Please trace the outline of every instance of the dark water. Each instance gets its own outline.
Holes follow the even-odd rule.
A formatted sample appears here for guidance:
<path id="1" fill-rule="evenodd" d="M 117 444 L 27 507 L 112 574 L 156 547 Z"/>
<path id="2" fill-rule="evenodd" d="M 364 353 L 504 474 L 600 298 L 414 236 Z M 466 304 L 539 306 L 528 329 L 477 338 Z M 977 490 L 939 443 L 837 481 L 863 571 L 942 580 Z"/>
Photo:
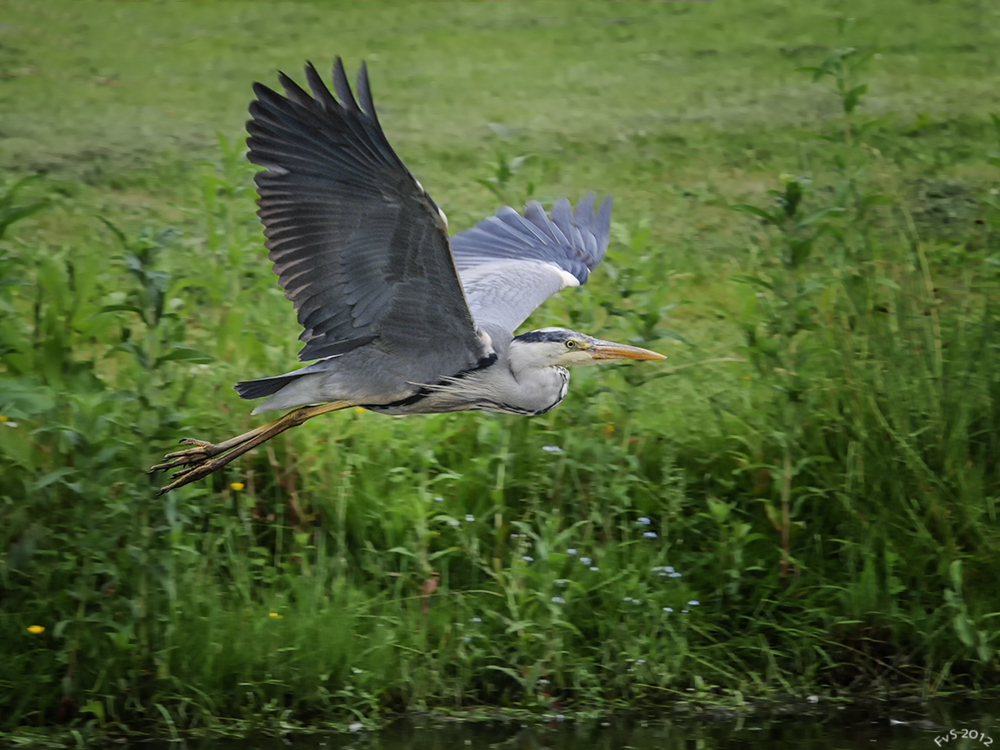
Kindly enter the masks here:
<path id="1" fill-rule="evenodd" d="M 542 725 L 525 725 L 517 721 L 465 722 L 431 719 L 399 722 L 380 732 L 357 731 L 349 734 L 236 742 L 174 743 L 170 748 L 219 748 L 223 750 L 277 750 L 284 747 L 305 750 L 454 750 L 494 748 L 508 750 L 634 750 L 735 748 L 763 748 L 815 750 L 874 748 L 894 750 L 920 750 L 1000 747 L 1000 703 L 944 707 L 904 705 L 900 707 L 872 706 L 868 712 L 859 708 L 816 710 L 807 715 L 796 709 L 796 716 L 778 713 L 709 719 L 682 717 L 580 721 L 554 719 Z"/>

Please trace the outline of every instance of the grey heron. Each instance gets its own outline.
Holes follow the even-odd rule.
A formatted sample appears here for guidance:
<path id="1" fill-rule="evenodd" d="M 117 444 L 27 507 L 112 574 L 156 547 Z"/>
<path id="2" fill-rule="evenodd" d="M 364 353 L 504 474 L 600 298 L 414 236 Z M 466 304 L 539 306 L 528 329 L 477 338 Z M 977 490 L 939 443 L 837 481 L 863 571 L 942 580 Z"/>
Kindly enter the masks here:
<path id="1" fill-rule="evenodd" d="M 302 326 L 300 360 L 312 363 L 286 374 L 241 382 L 234 386 L 242 399 L 266 398 L 253 412 L 294 409 L 277 420 L 218 444 L 184 438 L 185 449 L 169 454 L 149 472 L 179 469 L 160 494 L 203 478 L 276 435 L 321 414 L 355 406 L 390 415 L 442 413 L 470 410 L 522 415 L 543 415 L 566 397 L 570 367 L 622 360 L 663 360 L 665 356 L 642 348 L 605 341 L 565 328 L 545 328 L 514 336 L 514 332 L 543 301 L 563 288 L 582 285 L 607 252 L 612 202 L 609 196 L 595 212 L 594 194 L 589 194 L 573 209 L 565 197 L 555 203 L 549 216 L 538 202 L 528 202 L 522 214 L 509 207 L 449 240 L 447 218 L 392 149 L 377 119 L 364 62 L 358 70 L 356 101 L 339 57 L 333 66 L 333 96 L 311 63 L 304 69 L 311 94 L 280 73 L 284 96 L 257 82 L 250 108 L 248 159 L 265 168 L 255 175 L 260 217 L 274 271 Z"/>

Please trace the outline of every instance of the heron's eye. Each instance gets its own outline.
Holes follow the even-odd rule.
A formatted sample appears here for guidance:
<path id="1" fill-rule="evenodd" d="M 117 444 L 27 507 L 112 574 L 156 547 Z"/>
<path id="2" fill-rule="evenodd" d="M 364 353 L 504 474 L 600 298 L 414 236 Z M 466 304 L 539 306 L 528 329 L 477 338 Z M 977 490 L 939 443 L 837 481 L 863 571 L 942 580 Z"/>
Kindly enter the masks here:
<path id="1" fill-rule="evenodd" d="M 576 347 L 577 343 L 573 340 L 567 340 L 565 344 L 568 349 L 572 349 Z"/>

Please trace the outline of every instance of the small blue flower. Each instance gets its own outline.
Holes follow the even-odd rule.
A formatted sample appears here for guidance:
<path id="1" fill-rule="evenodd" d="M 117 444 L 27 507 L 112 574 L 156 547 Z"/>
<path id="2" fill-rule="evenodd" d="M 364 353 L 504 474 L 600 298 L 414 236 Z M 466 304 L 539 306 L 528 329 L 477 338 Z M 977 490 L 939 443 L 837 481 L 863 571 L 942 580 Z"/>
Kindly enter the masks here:
<path id="1" fill-rule="evenodd" d="M 479 617 L 472 617 L 470 621 L 471 623 L 475 623 L 477 624 L 482 622 L 482 619 Z"/>
<path id="2" fill-rule="evenodd" d="M 666 613 L 673 613 L 674 610 L 670 607 L 664 607 L 663 610 Z"/>
<path id="3" fill-rule="evenodd" d="M 460 522 L 456 519 L 448 519 L 448 524 L 453 527 L 456 527 L 460 526 Z"/>
<path id="4" fill-rule="evenodd" d="M 597 572 L 599 569 L 597 566 L 592 566 L 588 569 L 591 571 Z"/>
<path id="5" fill-rule="evenodd" d="M 700 601 L 693 599 L 687 602 L 688 606 L 695 607 L 700 605 Z"/>
<path id="6" fill-rule="evenodd" d="M 556 584 L 560 586 L 565 586 L 569 583 L 568 579 L 556 579 Z"/>
<path id="7" fill-rule="evenodd" d="M 631 602 L 633 598 L 629 597 L 624 597 L 623 601 L 626 602 Z"/>
<path id="8" fill-rule="evenodd" d="M 590 557 L 581 557 L 580 560 L 582 564 L 586 565 L 590 565 L 592 561 Z"/>
<path id="9" fill-rule="evenodd" d="M 470 523 L 474 522 L 475 518 L 472 514 L 468 514 L 465 516 L 465 520 Z"/>
<path id="10" fill-rule="evenodd" d="M 523 558 L 524 561 L 529 563 L 534 561 L 534 557 L 527 555 L 526 554 Z"/>
<path id="11" fill-rule="evenodd" d="M 552 602 L 558 604 L 565 604 L 565 599 L 559 596 L 557 596 L 552 598 Z"/>
<path id="12" fill-rule="evenodd" d="M 672 572 L 674 573 L 670 573 L 670 577 L 673 578 L 678 578 L 682 577 L 682 574 L 678 572 Z"/>
<path id="13" fill-rule="evenodd" d="M 567 548 L 567 553 L 571 556 L 576 556 L 578 551 L 574 548 L 569 548 L 568 550 Z"/>
<path id="14" fill-rule="evenodd" d="M 656 532 L 650 531 L 646 531 L 643 535 L 644 537 L 653 539 L 657 538 L 657 536 Z"/>
<path id="15" fill-rule="evenodd" d="M 561 447 L 555 446 L 543 446 L 542 450 L 549 453 L 553 453 L 557 454 L 565 452 Z"/>
<path id="16" fill-rule="evenodd" d="M 650 525 L 652 520 L 647 517 L 640 517 L 637 522 L 641 525 Z"/>

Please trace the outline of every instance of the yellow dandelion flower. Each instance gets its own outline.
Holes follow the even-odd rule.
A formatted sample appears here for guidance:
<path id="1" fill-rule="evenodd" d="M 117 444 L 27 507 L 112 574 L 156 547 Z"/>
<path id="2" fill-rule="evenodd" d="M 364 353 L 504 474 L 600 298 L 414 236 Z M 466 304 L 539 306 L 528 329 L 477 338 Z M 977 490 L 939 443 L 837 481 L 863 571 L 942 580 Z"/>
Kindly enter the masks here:
<path id="1" fill-rule="evenodd" d="M 243 482 L 232 482 L 229 487 L 234 491 L 238 492 L 243 490 L 245 486 Z"/>
<path id="2" fill-rule="evenodd" d="M 282 615 L 276 612 L 270 612 L 268 616 L 274 619 L 282 619 Z"/>
<path id="3" fill-rule="evenodd" d="M 355 407 L 354 411 L 359 414 L 363 413 L 367 410 L 361 407 Z"/>
<path id="4" fill-rule="evenodd" d="M 5 422 L 9 421 L 10 417 L 6 415 L 0 415 L 0 422 Z"/>
<path id="5" fill-rule="evenodd" d="M 26 628 L 30 633 L 38 635 L 43 633 L 47 629 L 43 626 L 37 625 L 33 625 Z"/>

